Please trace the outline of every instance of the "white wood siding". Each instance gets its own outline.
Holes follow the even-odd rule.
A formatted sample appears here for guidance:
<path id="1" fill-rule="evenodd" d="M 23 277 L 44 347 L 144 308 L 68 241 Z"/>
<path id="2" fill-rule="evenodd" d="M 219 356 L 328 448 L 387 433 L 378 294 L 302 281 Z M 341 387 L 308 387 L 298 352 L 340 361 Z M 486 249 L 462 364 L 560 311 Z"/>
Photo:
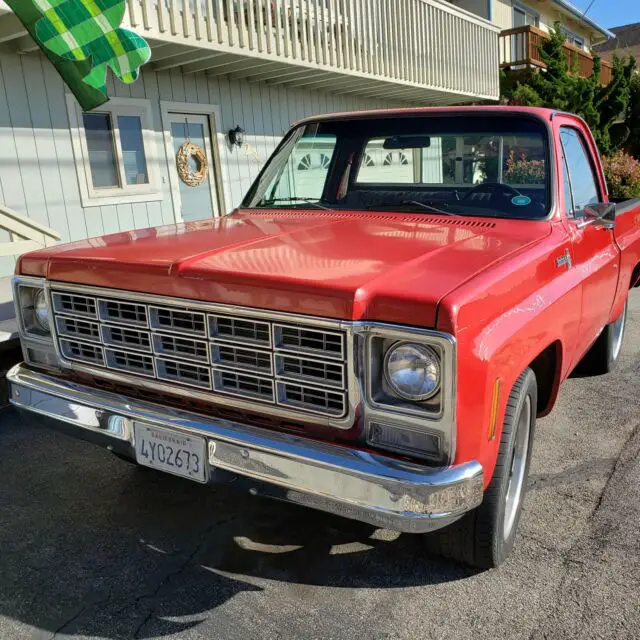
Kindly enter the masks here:
<path id="1" fill-rule="evenodd" d="M 183 76 L 180 71 L 160 72 L 145 69 L 136 85 L 126 86 L 109 78 L 108 90 L 110 96 L 144 98 L 151 100 L 164 197 L 162 201 L 82 208 L 65 99 L 68 90 L 51 64 L 40 54 L 17 55 L 2 53 L 0 60 L 0 203 L 59 233 L 63 242 L 115 232 L 175 222 L 168 175 L 173 158 L 167 159 L 164 149 L 160 101 L 213 104 L 219 106 L 221 121 L 216 124 L 226 211 L 238 204 L 262 165 L 292 122 L 312 114 L 393 106 L 397 103 L 348 95 L 342 96 L 275 85 L 268 85 L 197 73 Z M 225 132 L 239 124 L 247 131 L 245 148 L 230 148 L 225 139 Z M 13 271 L 15 258 L 0 256 L 0 277 Z M 0 242 L 9 239 L 0 234 Z"/>

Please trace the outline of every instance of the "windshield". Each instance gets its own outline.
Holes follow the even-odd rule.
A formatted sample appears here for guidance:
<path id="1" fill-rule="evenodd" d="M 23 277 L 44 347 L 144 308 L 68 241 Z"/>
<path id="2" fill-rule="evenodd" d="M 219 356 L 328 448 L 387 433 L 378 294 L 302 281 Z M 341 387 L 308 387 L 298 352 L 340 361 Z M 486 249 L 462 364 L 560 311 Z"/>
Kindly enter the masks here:
<path id="1" fill-rule="evenodd" d="M 272 157 L 244 200 L 243 207 L 276 208 L 311 207 L 354 210 L 399 210 L 425 214 L 468 215 L 537 219 L 544 218 L 550 211 L 550 190 L 547 133 L 543 123 L 525 117 L 472 115 L 464 117 L 432 116 L 371 118 L 329 121 L 302 125 L 294 130 Z"/>

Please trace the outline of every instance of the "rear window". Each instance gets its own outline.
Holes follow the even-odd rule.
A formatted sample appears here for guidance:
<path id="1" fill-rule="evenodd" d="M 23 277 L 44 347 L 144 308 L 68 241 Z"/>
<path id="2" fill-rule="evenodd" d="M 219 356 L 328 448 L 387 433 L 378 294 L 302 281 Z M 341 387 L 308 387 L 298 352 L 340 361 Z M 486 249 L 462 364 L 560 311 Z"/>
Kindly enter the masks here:
<path id="1" fill-rule="evenodd" d="M 423 140 L 418 139 L 414 142 L 423 142 L 427 146 L 407 149 L 390 150 L 384 147 L 388 138 L 377 137 L 367 140 L 355 183 L 366 184 L 377 184 L 456 185 L 463 188 L 488 182 L 499 182 L 516 187 L 545 185 L 545 147 L 542 137 L 536 134 L 518 133 L 511 135 L 488 134 L 471 136 L 449 134 L 425 136 Z"/>

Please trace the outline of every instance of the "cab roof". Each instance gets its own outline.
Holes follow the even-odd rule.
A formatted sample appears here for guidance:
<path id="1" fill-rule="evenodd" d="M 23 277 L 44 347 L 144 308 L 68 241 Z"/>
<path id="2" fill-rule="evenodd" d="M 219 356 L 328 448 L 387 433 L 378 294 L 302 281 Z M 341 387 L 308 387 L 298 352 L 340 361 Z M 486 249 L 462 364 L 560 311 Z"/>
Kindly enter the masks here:
<path id="1" fill-rule="evenodd" d="M 455 115 L 476 113 L 480 115 L 485 114 L 497 114 L 502 113 L 515 116 L 519 114 L 533 116 L 546 121 L 551 121 L 554 115 L 560 112 L 556 110 L 544 108 L 495 105 L 488 106 L 464 106 L 442 107 L 415 107 L 346 112 L 318 115 L 302 119 L 294 123 L 294 126 L 321 121 L 327 121 L 382 118 L 405 116 L 407 117 L 425 115 Z"/>

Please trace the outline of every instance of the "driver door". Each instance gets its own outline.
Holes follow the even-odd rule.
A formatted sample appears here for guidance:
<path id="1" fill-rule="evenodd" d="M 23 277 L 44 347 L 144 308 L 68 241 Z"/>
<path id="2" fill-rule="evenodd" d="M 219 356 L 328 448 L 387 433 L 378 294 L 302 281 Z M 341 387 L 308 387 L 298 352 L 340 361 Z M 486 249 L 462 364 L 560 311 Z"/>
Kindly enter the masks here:
<path id="1" fill-rule="evenodd" d="M 618 281 L 619 253 L 615 244 L 613 231 L 594 224 L 585 224 L 584 210 L 586 206 L 604 201 L 602 189 L 591 159 L 596 147 L 590 146 L 580 130 L 573 126 L 573 122 L 569 120 L 565 123 L 560 122 L 559 134 L 563 156 L 563 166 L 566 188 L 570 191 L 566 195 L 568 227 L 572 245 L 572 258 L 559 268 L 576 268 L 582 276 L 582 302 L 580 326 L 575 354 L 578 359 L 586 352 L 609 321 Z"/>

